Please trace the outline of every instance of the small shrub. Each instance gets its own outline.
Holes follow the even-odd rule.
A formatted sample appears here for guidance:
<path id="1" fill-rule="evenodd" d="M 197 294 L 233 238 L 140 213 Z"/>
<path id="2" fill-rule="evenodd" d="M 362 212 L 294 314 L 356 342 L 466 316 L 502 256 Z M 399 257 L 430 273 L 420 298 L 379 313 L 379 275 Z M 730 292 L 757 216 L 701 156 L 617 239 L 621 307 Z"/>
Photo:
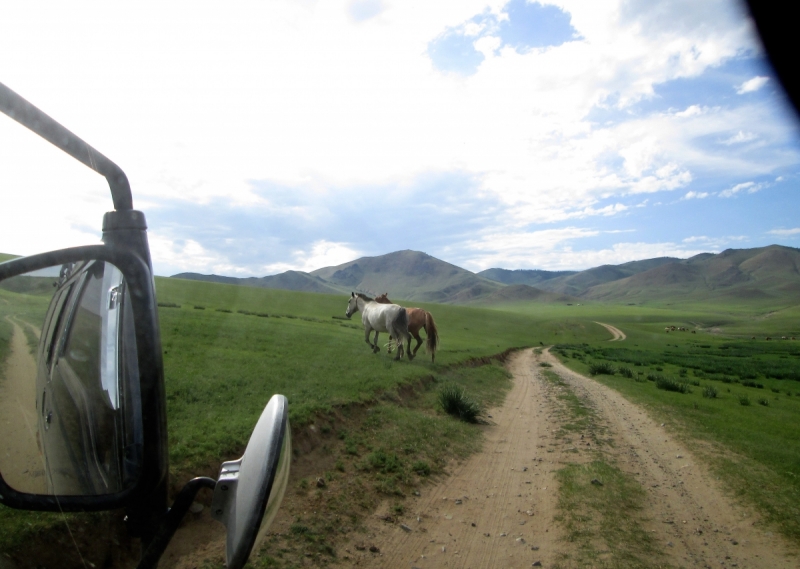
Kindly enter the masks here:
<path id="1" fill-rule="evenodd" d="M 705 398 L 711 398 L 709 399 L 717 398 L 718 393 L 716 388 L 712 386 L 707 386 L 703 388 L 702 395 Z"/>
<path id="2" fill-rule="evenodd" d="M 731 378 L 725 377 L 724 377 L 720 380 L 724 383 L 728 384 L 732 383 L 732 382 Z"/>
<path id="3" fill-rule="evenodd" d="M 540 365 L 540 367 L 548 368 L 553 366 L 550 363 L 546 362 L 542 362 L 538 365 Z"/>
<path id="4" fill-rule="evenodd" d="M 431 468 L 428 462 L 420 460 L 413 463 L 412 470 L 416 473 L 421 476 L 429 476 L 431 472 Z"/>
<path id="5" fill-rule="evenodd" d="M 182 307 L 178 304 L 170 302 L 158 302 L 157 305 L 158 307 L 169 308 L 180 308 Z"/>
<path id="6" fill-rule="evenodd" d="M 679 371 L 679 375 L 682 377 L 686 377 L 688 374 L 688 369 L 684 368 L 681 368 Z"/>
<path id="7" fill-rule="evenodd" d="M 687 383 L 691 384 L 689 385 L 698 386 L 699 388 L 700 384 L 699 380 L 692 380 Z"/>
<path id="8" fill-rule="evenodd" d="M 196 305 L 195 304 L 194 309 L 201 310 L 205 310 L 205 307 L 200 305 Z"/>
<path id="9" fill-rule="evenodd" d="M 443 410 L 447 413 L 469 423 L 476 423 L 480 412 L 480 407 L 476 402 L 467 396 L 464 389 L 457 385 L 451 383 L 443 386 L 439 393 L 439 402 Z"/>
<path id="10" fill-rule="evenodd" d="M 613 365 L 607 362 L 602 362 L 600 363 L 592 363 L 589 367 L 589 372 L 592 376 L 601 374 L 606 375 L 613 375 L 617 372 Z"/>
<path id="11" fill-rule="evenodd" d="M 681 383 L 677 382 L 670 378 L 668 378 L 661 376 L 656 381 L 656 387 L 663 390 L 681 393 L 685 394 L 691 392 L 687 383 Z"/>
<path id="12" fill-rule="evenodd" d="M 740 405 L 744 406 L 748 406 L 751 404 L 750 400 L 748 396 L 740 396 L 739 399 Z"/>
<path id="13" fill-rule="evenodd" d="M 657 369 L 655 370 L 659 372 L 663 371 L 663 367 L 658 366 L 658 367 L 654 368 Z"/>
<path id="14" fill-rule="evenodd" d="M 633 378 L 634 375 L 632 370 L 628 367 L 623 366 L 618 369 L 619 372 L 621 376 L 628 378 Z"/>
<path id="15" fill-rule="evenodd" d="M 227 313 L 232 313 L 232 310 L 221 308 L 219 308 L 215 310 L 218 312 Z"/>
<path id="16" fill-rule="evenodd" d="M 771 388 L 772 392 L 776 393 L 780 393 L 780 389 L 776 388 Z"/>
<path id="17" fill-rule="evenodd" d="M 758 401 L 759 404 L 766 407 L 767 406 L 769 406 L 769 401 L 765 398 L 759 398 Z"/>
<path id="18" fill-rule="evenodd" d="M 367 462 L 372 469 L 385 474 L 398 472 L 402 470 L 402 463 L 396 454 L 394 453 L 389 454 L 382 450 L 378 450 L 367 456 Z"/>

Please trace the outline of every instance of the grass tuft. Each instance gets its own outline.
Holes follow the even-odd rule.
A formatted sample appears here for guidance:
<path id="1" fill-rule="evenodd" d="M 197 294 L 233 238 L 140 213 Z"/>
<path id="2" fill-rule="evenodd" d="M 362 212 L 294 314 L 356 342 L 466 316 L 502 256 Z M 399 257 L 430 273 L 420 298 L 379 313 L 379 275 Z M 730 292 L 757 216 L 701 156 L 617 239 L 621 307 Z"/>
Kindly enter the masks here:
<path id="1" fill-rule="evenodd" d="M 614 375 L 617 371 L 615 367 L 611 364 L 607 362 L 594 362 L 589 367 L 589 372 L 592 376 L 597 375 Z"/>
<path id="2" fill-rule="evenodd" d="M 688 385 L 689 384 L 677 382 L 673 379 L 661 376 L 656 381 L 656 387 L 663 390 L 685 394 L 687 393 L 691 393 L 691 391 Z"/>
<path id="3" fill-rule="evenodd" d="M 448 383 L 443 386 L 439 393 L 439 401 L 440 405 L 445 412 L 462 420 L 469 423 L 476 423 L 481 411 L 479 405 L 473 400 L 467 396 L 463 388 L 453 383 Z"/>

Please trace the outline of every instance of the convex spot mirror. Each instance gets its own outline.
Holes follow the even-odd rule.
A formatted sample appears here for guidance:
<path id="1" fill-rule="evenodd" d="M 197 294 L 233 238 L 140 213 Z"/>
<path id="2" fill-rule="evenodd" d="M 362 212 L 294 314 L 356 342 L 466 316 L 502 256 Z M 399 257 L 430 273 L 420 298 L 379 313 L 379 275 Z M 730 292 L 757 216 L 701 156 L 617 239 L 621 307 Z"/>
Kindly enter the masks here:
<path id="1" fill-rule="evenodd" d="M 0 264 L 0 471 L 3 501 L 15 506 L 17 501 L 44 495 L 66 500 L 68 510 L 71 498 L 77 507 L 107 506 L 133 491 L 141 476 L 143 444 L 143 420 L 139 362 L 131 287 L 123 272 L 112 262 L 66 254 L 65 261 L 24 272 L 6 269 L 15 261 Z"/>
<path id="2" fill-rule="evenodd" d="M 244 454 L 239 460 L 222 463 L 212 500 L 211 515 L 226 526 L 227 534 L 226 562 L 227 569 L 239 569 L 244 565 L 253 549 L 259 545 L 266 536 L 267 530 L 278 510 L 288 482 L 291 457 L 290 431 L 288 421 L 288 401 L 284 395 L 274 395 L 263 411 L 250 438 Z"/>

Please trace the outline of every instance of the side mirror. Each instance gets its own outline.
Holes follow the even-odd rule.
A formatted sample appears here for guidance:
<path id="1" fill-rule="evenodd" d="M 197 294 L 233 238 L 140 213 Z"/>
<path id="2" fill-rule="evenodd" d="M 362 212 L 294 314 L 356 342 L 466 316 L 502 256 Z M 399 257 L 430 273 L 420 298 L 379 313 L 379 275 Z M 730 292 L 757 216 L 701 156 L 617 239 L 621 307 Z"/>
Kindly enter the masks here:
<path id="1" fill-rule="evenodd" d="M 168 509 L 167 484 L 168 463 L 163 365 L 153 275 L 144 214 L 133 209 L 131 189 L 123 171 L 112 161 L 4 85 L 0 84 L 0 110 L 107 179 L 115 209 L 103 218 L 103 245 L 70 248 L 0 263 L 0 503 L 19 509 L 62 511 L 104 510 L 125 507 L 127 527 L 132 536 L 142 538 L 144 551 L 138 569 L 154 568 L 200 488 L 214 489 L 214 515 L 228 530 L 228 567 L 236 569 L 244 564 L 274 517 L 285 491 L 291 457 L 287 398 L 274 395 L 263 412 L 241 460 L 223 463 L 219 481 L 199 477 L 186 484 Z"/>
<path id="2" fill-rule="evenodd" d="M 282 395 L 274 395 L 264 410 L 252 434 L 243 456 L 237 461 L 226 462 L 221 465 L 220 475 L 215 487 L 211 508 L 211 515 L 225 525 L 227 530 L 226 567 L 230 569 L 238 569 L 245 564 L 253 548 L 263 540 L 282 500 L 288 481 L 291 452 L 291 441 L 288 419 L 288 400 Z"/>
<path id="3" fill-rule="evenodd" d="M 146 404 L 160 387 L 160 359 L 151 356 L 159 343 L 154 315 L 155 305 L 148 268 L 140 258 L 102 246 L 87 246 L 0 263 L 0 359 L 0 451 L 0 501 L 12 507 L 36 509 L 95 510 L 120 507 L 151 492 L 159 481 L 164 453 L 154 441 L 161 440 L 163 428 L 144 426 L 164 413 L 160 404 Z M 145 454 L 148 441 L 152 450 Z"/>

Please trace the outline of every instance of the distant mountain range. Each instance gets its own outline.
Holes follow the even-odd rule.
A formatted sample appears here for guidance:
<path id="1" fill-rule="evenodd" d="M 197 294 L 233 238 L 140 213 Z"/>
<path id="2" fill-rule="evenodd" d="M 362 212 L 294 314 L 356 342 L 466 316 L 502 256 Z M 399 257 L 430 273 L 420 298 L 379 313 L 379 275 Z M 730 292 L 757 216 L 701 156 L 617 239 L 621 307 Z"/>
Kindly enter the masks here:
<path id="1" fill-rule="evenodd" d="M 421 252 L 406 250 L 375 257 L 364 257 L 337 266 L 324 268 L 308 273 L 293 271 L 260 278 L 239 278 L 191 273 L 181 273 L 172 277 L 231 284 L 332 294 L 349 294 L 351 290 L 376 295 L 386 291 L 393 300 L 464 304 L 488 304 L 523 301 L 572 303 L 581 299 L 630 303 L 673 299 L 700 300 L 724 297 L 732 300 L 797 299 L 800 303 L 800 249 L 772 245 L 767 247 L 748 249 L 729 249 L 717 254 L 705 253 L 686 259 L 663 257 L 612 265 L 605 265 L 581 271 L 510 270 L 498 268 L 489 269 L 476 274 Z"/>

